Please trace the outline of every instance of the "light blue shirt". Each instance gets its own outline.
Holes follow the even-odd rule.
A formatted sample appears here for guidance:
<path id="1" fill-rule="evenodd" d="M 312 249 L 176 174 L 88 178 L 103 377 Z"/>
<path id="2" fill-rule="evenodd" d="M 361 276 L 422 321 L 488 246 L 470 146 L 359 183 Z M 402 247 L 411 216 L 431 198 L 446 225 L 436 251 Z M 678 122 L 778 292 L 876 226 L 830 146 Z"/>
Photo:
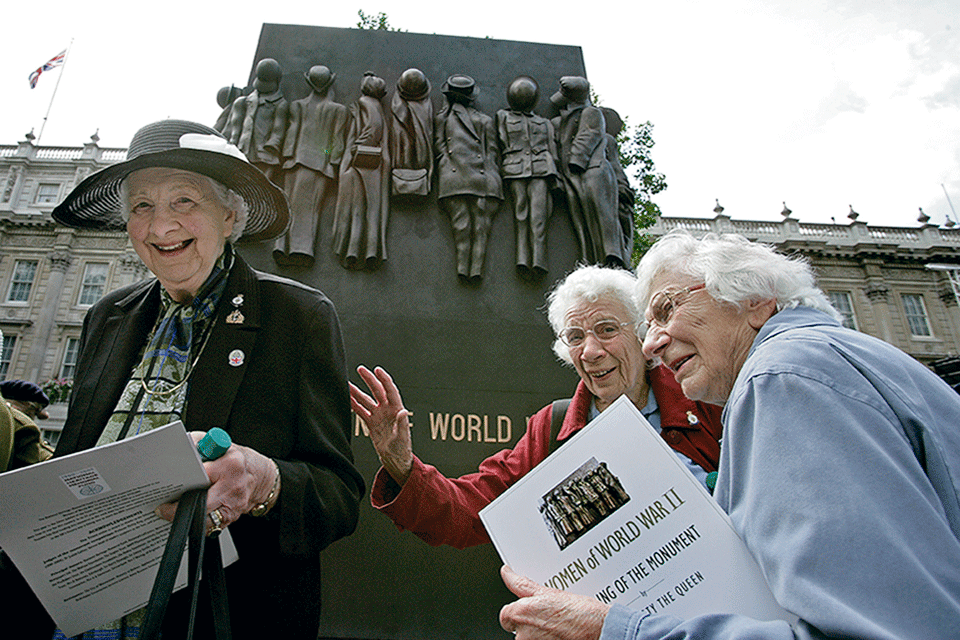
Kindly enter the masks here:
<path id="1" fill-rule="evenodd" d="M 660 411 L 652 387 L 648 391 L 648 397 L 646 405 L 641 409 L 641 413 L 659 434 L 662 431 L 661 426 Z M 677 457 L 702 485 L 710 491 L 706 484 L 707 472 L 689 457 L 679 451 L 673 450 Z M 599 416 L 599 412 L 596 407 L 596 399 L 594 398 L 591 402 L 588 422 Z"/>
<path id="2" fill-rule="evenodd" d="M 900 640 L 960 638 L 960 396 L 922 364 L 887 343 L 843 327 L 823 313 L 802 307 L 777 312 L 761 329 L 734 384 L 723 414 L 724 436 L 715 497 L 758 562 L 778 602 L 801 619 L 793 628 L 783 621 L 763 622 L 736 615 L 702 616 L 683 621 L 666 616 L 644 616 L 621 607 L 613 607 L 605 622 L 601 640 L 648 639 L 671 637 L 784 639 L 833 637 Z"/>

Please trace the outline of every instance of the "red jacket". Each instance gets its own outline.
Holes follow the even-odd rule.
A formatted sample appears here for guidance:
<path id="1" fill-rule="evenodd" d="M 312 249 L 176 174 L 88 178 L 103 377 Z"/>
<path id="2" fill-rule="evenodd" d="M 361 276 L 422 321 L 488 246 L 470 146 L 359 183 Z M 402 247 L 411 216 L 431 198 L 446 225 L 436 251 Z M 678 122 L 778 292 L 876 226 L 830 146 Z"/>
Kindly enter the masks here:
<path id="1" fill-rule="evenodd" d="M 371 504 L 392 519 L 400 530 L 409 530 L 431 545 L 447 544 L 460 549 L 490 542 L 478 512 L 530 471 L 550 453 L 551 403 L 531 417 L 526 431 L 513 449 L 505 449 L 481 462 L 478 471 L 455 479 L 446 478 L 438 470 L 415 457 L 410 477 L 402 488 L 381 468 L 376 475 L 371 492 Z M 649 379 L 660 411 L 662 436 L 673 449 L 684 454 L 709 472 L 717 469 L 721 428 L 720 417 L 721 407 L 687 400 L 670 373 L 661 366 L 649 371 Z M 557 440 L 564 441 L 586 425 L 593 397 L 581 380 L 571 401 Z"/>

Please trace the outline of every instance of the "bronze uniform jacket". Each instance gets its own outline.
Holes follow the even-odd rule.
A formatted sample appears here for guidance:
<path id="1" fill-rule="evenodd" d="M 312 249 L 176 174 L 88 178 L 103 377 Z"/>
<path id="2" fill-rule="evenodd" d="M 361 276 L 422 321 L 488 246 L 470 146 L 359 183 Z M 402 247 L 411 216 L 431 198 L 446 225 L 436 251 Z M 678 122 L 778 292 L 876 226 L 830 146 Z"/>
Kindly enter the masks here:
<path id="1" fill-rule="evenodd" d="M 499 110 L 496 119 L 498 138 L 502 155 L 502 175 L 504 179 L 537 178 L 557 177 L 558 173 L 556 157 L 558 156 L 553 125 L 550 120 L 539 115 L 521 113 L 511 110 Z"/>
<path id="2" fill-rule="evenodd" d="M 364 483 L 354 466 L 350 446 L 350 413 L 346 368 L 339 325 L 332 302 L 320 292 L 293 281 L 254 271 L 238 255 L 216 312 L 216 325 L 191 377 L 184 421 L 187 430 L 206 431 L 215 426 L 223 427 L 235 441 L 276 460 L 281 472 L 282 486 L 278 503 L 265 518 L 246 515 L 229 527 L 241 559 L 226 570 L 234 638 L 316 638 L 320 606 L 320 550 L 355 530 Z M 89 311 L 84 322 L 73 393 L 57 456 L 93 447 L 112 412 L 160 311 L 160 284 L 151 279 L 110 293 Z M 226 323 L 236 295 L 243 294 L 241 324 Z M 183 621 L 176 593 L 167 614 Z M 242 364 L 233 367 L 228 360 L 241 351 Z M 211 637 L 201 625 L 199 638 Z"/>

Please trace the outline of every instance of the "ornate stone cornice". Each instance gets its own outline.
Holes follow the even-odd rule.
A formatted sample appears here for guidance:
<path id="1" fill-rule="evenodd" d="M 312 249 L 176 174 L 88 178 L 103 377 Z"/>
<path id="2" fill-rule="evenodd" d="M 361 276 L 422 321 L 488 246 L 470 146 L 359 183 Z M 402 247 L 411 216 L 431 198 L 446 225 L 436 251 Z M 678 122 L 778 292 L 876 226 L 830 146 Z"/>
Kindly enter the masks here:
<path id="1" fill-rule="evenodd" d="M 127 251 L 118 258 L 118 262 L 121 272 L 126 273 L 131 273 L 138 277 L 146 277 L 147 268 L 135 252 Z"/>
<path id="2" fill-rule="evenodd" d="M 55 271 L 66 272 L 72 262 L 72 257 L 69 251 L 56 250 L 48 256 L 48 258 L 51 264 L 51 268 Z"/>
<path id="3" fill-rule="evenodd" d="M 937 292 L 939 299 L 943 302 L 945 306 L 950 307 L 957 306 L 958 302 L 957 297 L 952 287 L 948 286 L 939 288 Z"/>
<path id="4" fill-rule="evenodd" d="M 942 228 L 927 224 L 920 228 L 900 227 L 876 227 L 857 222 L 848 225 L 799 223 L 792 214 L 779 221 L 732 220 L 725 212 L 712 219 L 658 217 L 654 225 L 644 231 L 656 238 L 680 227 L 698 236 L 707 232 L 721 233 L 732 232 L 741 234 L 752 240 L 774 245 L 781 251 L 798 251 L 807 255 L 848 259 L 875 260 L 882 264 L 898 263 L 912 265 L 930 262 L 953 262 L 960 251 L 960 229 Z"/>
<path id="5" fill-rule="evenodd" d="M 14 188 L 21 172 L 22 168 L 19 166 L 12 166 L 9 171 L 0 202 L 7 203 L 11 200 Z"/>
<path id="6" fill-rule="evenodd" d="M 883 283 L 878 282 L 876 283 L 870 283 L 865 287 L 864 292 L 869 300 L 872 302 L 882 302 L 887 300 L 889 292 L 889 288 Z"/>

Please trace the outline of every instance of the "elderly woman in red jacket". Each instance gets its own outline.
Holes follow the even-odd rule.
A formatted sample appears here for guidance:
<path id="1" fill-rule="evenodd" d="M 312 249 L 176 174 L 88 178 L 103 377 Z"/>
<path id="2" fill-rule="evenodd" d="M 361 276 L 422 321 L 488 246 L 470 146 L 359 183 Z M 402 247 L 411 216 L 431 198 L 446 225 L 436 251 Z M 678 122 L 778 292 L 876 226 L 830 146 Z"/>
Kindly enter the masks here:
<path id="1" fill-rule="evenodd" d="M 560 359 L 575 368 L 581 379 L 568 406 L 562 401 L 549 404 L 531 418 L 526 431 L 513 449 L 505 449 L 483 461 L 477 472 L 453 479 L 444 477 L 436 468 L 423 462 L 413 454 L 408 416 L 397 387 L 385 369 L 357 369 L 370 390 L 370 395 L 351 384 L 351 406 L 366 425 L 383 466 L 378 472 L 371 491 L 371 504 L 391 518 L 400 529 L 408 529 L 430 544 L 463 548 L 491 541 L 479 518 L 479 511 L 515 483 L 620 396 L 626 394 L 701 482 L 706 483 L 708 474 L 716 470 L 721 432 L 719 407 L 686 399 L 672 376 L 661 367 L 649 368 L 640 346 L 645 327 L 641 313 L 632 298 L 636 278 L 626 270 L 584 265 L 570 274 L 550 293 L 548 317 L 557 337 L 553 349 Z"/>

